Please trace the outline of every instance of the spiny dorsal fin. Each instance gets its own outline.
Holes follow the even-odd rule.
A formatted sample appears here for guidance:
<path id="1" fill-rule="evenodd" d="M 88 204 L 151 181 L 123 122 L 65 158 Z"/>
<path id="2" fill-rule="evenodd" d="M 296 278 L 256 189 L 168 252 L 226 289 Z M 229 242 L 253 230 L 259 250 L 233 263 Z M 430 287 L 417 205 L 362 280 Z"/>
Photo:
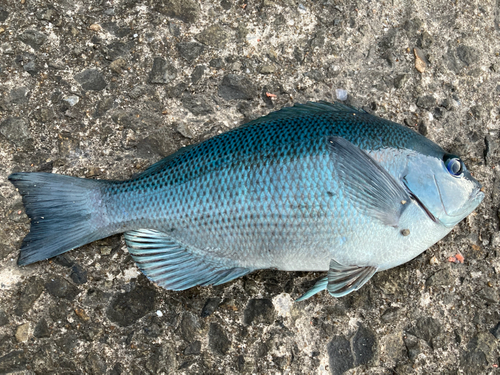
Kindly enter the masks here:
<path id="1" fill-rule="evenodd" d="M 320 101 L 318 102 L 308 102 L 304 104 L 295 104 L 291 107 L 285 107 L 279 110 L 244 124 L 238 128 L 243 128 L 254 125 L 271 121 L 279 120 L 293 117 L 297 117 L 328 112 L 351 112 L 359 115 L 368 113 L 361 109 L 355 108 L 343 103 L 337 102 L 330 103 L 325 101 Z"/>
<path id="2" fill-rule="evenodd" d="M 172 290 L 184 290 L 199 285 L 219 285 L 245 275 L 254 270 L 238 266 L 235 262 L 219 259 L 199 254 L 201 253 L 190 249 L 166 234 L 155 230 L 141 229 L 125 233 L 125 240 L 130 253 L 140 269 L 148 278 L 164 288 Z"/>

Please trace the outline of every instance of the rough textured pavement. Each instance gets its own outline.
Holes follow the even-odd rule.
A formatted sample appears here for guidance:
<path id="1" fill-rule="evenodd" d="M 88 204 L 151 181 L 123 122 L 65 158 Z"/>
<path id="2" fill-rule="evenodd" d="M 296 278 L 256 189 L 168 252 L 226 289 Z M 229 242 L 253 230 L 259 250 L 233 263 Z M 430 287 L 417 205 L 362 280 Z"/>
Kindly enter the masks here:
<path id="1" fill-rule="evenodd" d="M 0 373 L 49 374 L 235 374 L 313 374 L 499 374 L 500 305 L 500 241 L 498 207 L 500 200 L 499 144 L 500 86 L 500 1 L 332 0 L 305 1 L 89 0 L 1 0 L 0 5 Z M 261 271 L 219 287 L 196 288 L 183 292 L 163 291 L 138 274 L 120 235 L 96 242 L 55 259 L 20 268 L 16 264 L 20 242 L 30 227 L 19 196 L 6 177 L 13 171 L 44 171 L 91 178 L 125 179 L 180 147 L 195 143 L 296 101 L 344 99 L 345 94 L 348 102 L 418 130 L 452 152 L 462 155 L 469 169 L 484 185 L 487 194 L 481 206 L 446 238 L 410 263 L 377 275 L 358 292 L 337 300 L 324 293 L 302 303 L 293 303 L 322 274 Z M 464 264 L 447 261 L 459 252 L 465 259 Z"/>

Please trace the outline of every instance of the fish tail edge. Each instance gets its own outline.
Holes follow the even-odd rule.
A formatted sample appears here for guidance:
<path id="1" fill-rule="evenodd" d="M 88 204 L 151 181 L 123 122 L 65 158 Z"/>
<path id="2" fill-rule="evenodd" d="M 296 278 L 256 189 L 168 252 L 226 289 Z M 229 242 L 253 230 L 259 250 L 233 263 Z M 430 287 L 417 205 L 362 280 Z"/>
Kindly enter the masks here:
<path id="1" fill-rule="evenodd" d="M 21 194 L 26 213 L 31 220 L 30 231 L 25 237 L 22 243 L 18 260 L 18 265 L 23 266 L 59 255 L 73 249 L 110 235 L 106 230 L 106 219 L 101 200 L 101 187 L 105 181 L 93 180 L 55 174 L 36 172 L 12 173 L 8 178 Z"/>

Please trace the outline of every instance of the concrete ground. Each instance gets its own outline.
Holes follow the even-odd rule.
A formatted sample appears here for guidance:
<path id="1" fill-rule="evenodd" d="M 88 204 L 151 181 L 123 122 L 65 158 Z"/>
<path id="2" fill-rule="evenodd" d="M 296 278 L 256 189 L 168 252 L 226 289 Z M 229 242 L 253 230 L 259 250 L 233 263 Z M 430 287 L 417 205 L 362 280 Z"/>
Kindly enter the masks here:
<path id="1" fill-rule="evenodd" d="M 0 6 L 0 373 L 37 374 L 232 374 L 236 373 L 269 374 L 498 374 L 500 327 L 499 295 L 500 243 L 498 208 L 500 201 L 499 166 L 500 32 L 500 2 L 494 0 L 372 1 L 328 0 L 309 1 L 83 0 L 4 0 Z M 462 158 L 485 188 L 486 196 L 481 206 L 435 246 L 402 267 L 379 273 L 359 291 L 338 300 L 324 292 L 304 302 L 294 302 L 322 273 L 260 271 L 218 287 L 194 288 L 181 293 L 162 290 L 140 275 L 119 235 L 96 242 L 56 258 L 21 268 L 16 265 L 19 246 L 30 227 L 20 197 L 6 177 L 13 171 L 42 171 L 100 179 L 125 179 L 183 146 L 193 144 L 292 103 L 342 98 L 347 91 L 347 102 L 415 129 Z M 460 252 L 465 263 L 448 261 Z"/>

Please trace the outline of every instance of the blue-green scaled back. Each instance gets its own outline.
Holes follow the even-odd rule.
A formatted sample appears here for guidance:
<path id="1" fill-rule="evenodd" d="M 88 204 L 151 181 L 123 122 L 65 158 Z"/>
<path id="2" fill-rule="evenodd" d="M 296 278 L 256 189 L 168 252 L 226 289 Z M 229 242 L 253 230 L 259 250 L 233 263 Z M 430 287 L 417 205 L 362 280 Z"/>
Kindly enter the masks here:
<path id="1" fill-rule="evenodd" d="M 123 182 L 86 180 L 48 174 L 15 173 L 9 177 L 23 196 L 26 210 L 32 221 L 30 233 L 23 242 L 19 263 L 26 264 L 45 259 L 106 236 L 124 232 L 128 248 L 139 267 L 151 280 L 168 289 L 181 290 L 197 285 L 221 284 L 257 269 L 304 270 L 328 271 L 328 276 L 320 281 L 306 297 L 326 288 L 333 296 L 342 296 L 362 286 L 375 272 L 402 264 L 416 256 L 441 238 L 478 205 L 482 198 L 480 187 L 464 166 L 454 175 L 464 163 L 449 156 L 440 147 L 408 128 L 341 104 L 320 102 L 286 108 L 200 143 L 183 149 L 155 164 L 133 179 Z M 58 242 L 53 239 L 53 231 L 67 232 L 67 240 Z M 53 210 L 54 192 L 59 196 L 58 210 Z M 459 198 L 448 203 L 447 195 L 455 195 Z M 422 176 L 430 173 L 427 183 L 422 183 Z M 66 218 L 60 207 L 70 210 Z"/>

